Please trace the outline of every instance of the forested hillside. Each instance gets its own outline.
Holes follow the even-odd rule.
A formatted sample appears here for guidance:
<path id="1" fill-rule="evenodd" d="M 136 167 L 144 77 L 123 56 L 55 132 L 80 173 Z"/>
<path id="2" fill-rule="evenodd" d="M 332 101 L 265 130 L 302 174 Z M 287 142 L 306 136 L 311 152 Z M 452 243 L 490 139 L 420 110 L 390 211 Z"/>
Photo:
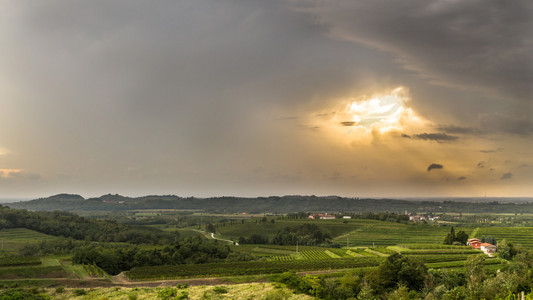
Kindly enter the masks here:
<path id="1" fill-rule="evenodd" d="M 105 220 L 97 220 L 81 217 L 72 213 L 59 211 L 47 212 L 32 212 L 25 210 L 11 209 L 7 207 L 0 206 L 0 229 L 17 228 L 25 228 L 55 236 L 60 236 L 77 240 L 85 240 L 103 242 L 127 242 L 137 244 L 143 243 L 154 244 L 164 241 L 172 241 L 177 237 L 176 233 L 171 233 L 148 227 L 121 225 L 113 221 Z"/>
<path id="2" fill-rule="evenodd" d="M 398 212 L 402 213 L 406 210 L 411 211 L 442 212 L 473 213 L 533 213 L 533 203 L 509 199 L 498 198 L 490 202 L 481 202 L 477 199 L 461 199 L 457 201 L 445 200 L 437 201 L 382 199 L 366 199 L 331 196 L 320 197 L 316 196 L 276 196 L 252 198 L 230 197 L 198 198 L 185 198 L 173 195 L 153 196 L 147 196 L 134 198 L 108 194 L 97 198 L 85 199 L 78 195 L 60 194 L 54 196 L 27 201 L 5 204 L 10 207 L 34 210 L 94 211 L 111 211 L 149 209 L 175 209 L 200 210 L 209 212 L 226 213 L 244 212 L 249 213 L 275 213 L 336 211 L 349 212 Z"/>

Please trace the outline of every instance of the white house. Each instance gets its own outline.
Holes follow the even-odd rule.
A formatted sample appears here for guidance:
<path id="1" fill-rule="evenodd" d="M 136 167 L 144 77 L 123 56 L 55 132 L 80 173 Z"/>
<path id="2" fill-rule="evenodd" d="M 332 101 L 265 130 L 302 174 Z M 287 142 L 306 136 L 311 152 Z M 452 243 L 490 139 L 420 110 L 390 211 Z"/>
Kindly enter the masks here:
<path id="1" fill-rule="evenodd" d="M 497 252 L 497 246 L 487 243 L 482 243 L 480 247 L 481 250 L 486 254 L 490 256 L 492 256 L 492 254 Z"/>

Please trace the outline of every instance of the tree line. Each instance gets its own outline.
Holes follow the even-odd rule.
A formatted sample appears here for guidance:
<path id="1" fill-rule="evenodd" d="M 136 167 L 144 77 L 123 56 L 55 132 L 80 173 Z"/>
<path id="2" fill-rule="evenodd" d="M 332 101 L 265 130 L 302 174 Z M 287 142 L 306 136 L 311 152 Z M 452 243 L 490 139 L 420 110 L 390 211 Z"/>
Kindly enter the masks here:
<path id="1" fill-rule="evenodd" d="M 308 223 L 295 226 L 288 226 L 281 230 L 271 239 L 259 234 L 254 234 L 248 237 L 240 237 L 238 241 L 241 244 L 264 244 L 287 245 L 295 245 L 318 246 L 316 245 L 332 246 L 331 239 L 331 235 L 327 232 L 321 229 L 316 224 Z"/>
<path id="2" fill-rule="evenodd" d="M 160 249 L 145 249 L 136 246 L 132 247 L 107 247 L 100 245 L 89 245 L 76 249 L 73 256 L 72 261 L 79 264 L 93 264 L 98 266 L 111 275 L 115 275 L 123 271 L 129 270 L 134 267 L 168 265 L 191 264 L 197 264 L 228 261 L 244 261 L 254 259 L 250 255 L 234 252 L 226 245 L 221 244 L 214 240 L 209 240 L 196 236 L 182 239 Z"/>
<path id="3" fill-rule="evenodd" d="M 124 242 L 136 244 L 163 244 L 173 241 L 180 236 L 178 232 L 165 232 L 158 229 L 147 227 L 122 225 L 110 220 L 98 220 L 82 217 L 72 213 L 60 211 L 47 212 L 43 211 L 39 212 L 32 212 L 20 209 L 11 209 L 0 205 L 0 229 L 17 228 L 25 228 L 55 236 L 60 236 L 77 240 L 85 240 L 103 242 Z"/>

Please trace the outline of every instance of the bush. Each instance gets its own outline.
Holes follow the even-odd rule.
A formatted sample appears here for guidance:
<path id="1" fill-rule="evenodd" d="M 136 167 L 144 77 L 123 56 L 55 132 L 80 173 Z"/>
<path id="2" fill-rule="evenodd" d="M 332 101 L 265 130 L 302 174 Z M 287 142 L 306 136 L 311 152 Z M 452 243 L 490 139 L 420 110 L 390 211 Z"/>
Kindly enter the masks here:
<path id="1" fill-rule="evenodd" d="M 216 294 L 224 294 L 228 292 L 228 288 L 224 286 L 216 286 L 213 288 L 213 292 Z"/>
<path id="2" fill-rule="evenodd" d="M 138 299 L 138 295 L 136 294 L 131 294 L 129 295 L 128 296 L 128 300 L 136 300 Z"/>
<path id="3" fill-rule="evenodd" d="M 55 293 L 63 293 L 65 290 L 66 289 L 62 286 L 60 286 L 55 289 Z"/>
<path id="4" fill-rule="evenodd" d="M 189 299 L 189 295 L 187 291 L 182 291 L 181 294 L 175 299 Z"/>
<path id="5" fill-rule="evenodd" d="M 8 299 L 6 300 L 14 299 L 35 300 L 46 300 L 51 298 L 48 295 L 44 294 L 36 294 L 31 292 L 31 291 L 23 289 L 8 289 L 0 292 L 0 299 Z"/>
<path id="6" fill-rule="evenodd" d="M 158 291 L 157 293 L 157 297 L 161 299 L 170 299 L 177 296 L 177 290 L 171 287 L 169 287 Z"/>
<path id="7" fill-rule="evenodd" d="M 188 283 L 180 284 L 178 283 L 176 286 L 177 289 L 187 289 L 188 287 Z"/>
<path id="8" fill-rule="evenodd" d="M 75 296 L 80 296 L 85 295 L 88 293 L 83 289 L 75 289 L 73 292 Z"/>

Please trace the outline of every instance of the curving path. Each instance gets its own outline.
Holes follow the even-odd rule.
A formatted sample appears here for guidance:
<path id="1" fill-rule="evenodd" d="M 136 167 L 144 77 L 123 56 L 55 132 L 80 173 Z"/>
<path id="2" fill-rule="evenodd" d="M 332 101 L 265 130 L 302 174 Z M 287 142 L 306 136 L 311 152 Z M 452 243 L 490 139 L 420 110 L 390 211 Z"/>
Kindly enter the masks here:
<path id="1" fill-rule="evenodd" d="M 238 242 L 235 242 L 231 240 L 216 238 L 214 235 L 214 233 L 211 233 L 211 238 L 213 239 L 222 241 L 226 242 L 231 243 L 237 246 L 239 245 Z"/>

